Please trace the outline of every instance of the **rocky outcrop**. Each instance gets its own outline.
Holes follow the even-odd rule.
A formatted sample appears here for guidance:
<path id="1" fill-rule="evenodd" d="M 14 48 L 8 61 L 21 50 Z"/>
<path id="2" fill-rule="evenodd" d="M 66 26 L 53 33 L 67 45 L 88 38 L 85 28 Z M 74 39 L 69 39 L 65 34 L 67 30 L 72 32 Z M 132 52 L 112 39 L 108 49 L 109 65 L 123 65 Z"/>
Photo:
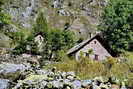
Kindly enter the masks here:
<path id="1" fill-rule="evenodd" d="M 38 11 L 39 5 L 39 0 L 20 0 L 22 1 L 18 0 L 9 0 L 3 7 L 5 12 L 9 14 L 10 16 L 11 14 L 12 20 L 13 22 L 18 24 L 18 25 L 22 26 L 26 28 L 30 28 L 33 23 L 32 22 L 34 21 Z"/>

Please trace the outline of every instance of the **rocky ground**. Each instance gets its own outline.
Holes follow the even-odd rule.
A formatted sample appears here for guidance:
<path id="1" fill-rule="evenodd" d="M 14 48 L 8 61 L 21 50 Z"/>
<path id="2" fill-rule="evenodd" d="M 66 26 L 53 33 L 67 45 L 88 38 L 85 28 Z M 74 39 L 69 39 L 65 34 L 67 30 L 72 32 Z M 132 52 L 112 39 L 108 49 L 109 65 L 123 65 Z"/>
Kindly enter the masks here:
<path id="1" fill-rule="evenodd" d="M 6 63 L 4 62 L 0 64 L 0 89 L 127 89 L 124 84 L 123 82 L 122 85 L 123 86 L 120 86 L 116 84 L 117 80 L 112 80 L 101 77 L 97 77 L 92 79 L 81 80 L 73 71 L 67 72 L 63 72 L 57 71 L 55 67 L 47 70 L 39 68 L 39 65 L 33 64 L 31 65 L 30 63 L 16 64 Z"/>
<path id="2" fill-rule="evenodd" d="M 0 54 L 0 63 L 4 62 L 8 63 L 12 63 L 15 64 L 13 63 L 18 64 L 30 62 L 34 62 L 38 63 L 39 59 L 42 57 L 40 56 L 35 56 L 27 54 L 18 55 L 6 54 Z"/>
<path id="3" fill-rule="evenodd" d="M 53 63 L 45 60 L 45 66 L 42 68 L 40 68 L 39 62 L 40 56 L 35 56 L 27 54 L 23 54 L 18 56 L 16 56 L 9 54 L 1 54 L 0 57 L 0 89 L 133 89 L 131 88 L 126 88 L 126 87 L 123 81 L 120 86 L 118 83 L 120 81 L 116 79 L 112 77 L 113 78 L 107 78 L 100 76 L 91 79 L 87 79 L 83 80 L 78 77 L 75 72 L 72 71 L 68 72 L 64 72 L 58 71 L 55 67 L 50 69 L 44 67 L 48 65 Z"/>

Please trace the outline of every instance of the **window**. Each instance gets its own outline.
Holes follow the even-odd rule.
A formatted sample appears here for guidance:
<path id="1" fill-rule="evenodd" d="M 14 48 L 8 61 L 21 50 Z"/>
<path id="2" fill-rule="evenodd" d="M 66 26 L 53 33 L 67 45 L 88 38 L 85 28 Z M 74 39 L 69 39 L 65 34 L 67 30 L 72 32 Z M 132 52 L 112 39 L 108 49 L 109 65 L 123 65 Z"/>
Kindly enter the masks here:
<path id="1" fill-rule="evenodd" d="M 89 57 L 89 53 L 86 52 L 85 55 L 87 57 Z"/>
<path id="2" fill-rule="evenodd" d="M 79 61 L 80 57 L 80 56 L 77 57 Z"/>
<path id="3" fill-rule="evenodd" d="M 96 41 L 94 41 L 94 44 L 96 44 Z"/>
<path id="4" fill-rule="evenodd" d="M 95 55 L 94 59 L 97 60 L 99 60 L 99 55 L 95 54 Z"/>

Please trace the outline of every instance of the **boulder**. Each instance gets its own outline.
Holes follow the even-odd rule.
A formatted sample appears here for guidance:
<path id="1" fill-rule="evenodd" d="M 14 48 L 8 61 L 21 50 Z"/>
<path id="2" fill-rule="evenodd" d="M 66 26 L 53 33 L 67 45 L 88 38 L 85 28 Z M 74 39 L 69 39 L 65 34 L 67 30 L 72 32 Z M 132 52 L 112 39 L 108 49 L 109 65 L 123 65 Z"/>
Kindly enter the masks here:
<path id="1" fill-rule="evenodd" d="M 57 89 L 63 88 L 63 83 L 58 80 L 56 81 L 52 81 L 52 84 L 54 88 L 59 88 Z"/>
<path id="2" fill-rule="evenodd" d="M 0 79 L 0 89 L 8 89 L 9 87 L 9 80 L 5 79 Z"/>
<path id="3" fill-rule="evenodd" d="M 103 84 L 103 82 L 100 86 L 101 89 L 110 89 L 110 88 L 107 84 Z"/>
<path id="4" fill-rule="evenodd" d="M 62 78 L 65 78 L 67 74 L 66 72 L 62 72 L 61 74 Z"/>
<path id="5" fill-rule="evenodd" d="M 22 81 L 25 83 L 30 84 L 34 82 L 38 82 L 43 80 L 47 80 L 48 79 L 47 75 L 31 75 Z"/>
<path id="6" fill-rule="evenodd" d="M 74 79 L 74 76 L 67 76 L 67 79 L 71 81 L 75 80 Z"/>
<path id="7" fill-rule="evenodd" d="M 112 84 L 111 87 L 111 89 L 120 89 L 120 86 L 116 84 Z"/>
<path id="8" fill-rule="evenodd" d="M 1 64 L 0 65 L 0 78 L 9 79 L 10 80 L 14 80 L 18 78 L 21 74 L 23 72 L 26 70 L 27 70 L 31 67 L 27 66 L 26 66 L 22 64 L 13 64 L 7 63 L 3 63 Z"/>
<path id="9" fill-rule="evenodd" d="M 72 72 L 67 72 L 68 77 L 69 75 L 74 76 L 75 76 L 75 72 L 74 72 L 70 71 Z"/>
<path id="10" fill-rule="evenodd" d="M 83 80 L 82 83 L 82 87 L 86 87 L 90 85 L 92 82 L 92 80 Z"/>
<path id="11" fill-rule="evenodd" d="M 43 70 L 45 69 L 42 70 L 41 68 L 40 70 L 36 70 L 36 73 L 39 75 L 47 74 L 48 72 L 48 70 Z"/>
<path id="12" fill-rule="evenodd" d="M 25 58 L 30 58 L 32 56 L 29 54 L 24 54 L 26 53 L 22 54 L 22 57 Z"/>
<path id="13" fill-rule="evenodd" d="M 80 80 L 76 80 L 72 82 L 74 89 L 81 89 L 81 86 L 82 84 Z"/>

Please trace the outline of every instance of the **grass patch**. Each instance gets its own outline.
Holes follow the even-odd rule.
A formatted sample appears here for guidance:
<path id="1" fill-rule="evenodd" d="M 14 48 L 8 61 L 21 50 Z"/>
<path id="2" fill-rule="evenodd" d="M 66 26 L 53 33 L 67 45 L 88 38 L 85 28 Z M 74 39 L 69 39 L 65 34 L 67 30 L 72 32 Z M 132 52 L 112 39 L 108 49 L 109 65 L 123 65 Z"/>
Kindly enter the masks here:
<path id="1" fill-rule="evenodd" d="M 80 77 L 82 79 L 91 79 L 98 76 L 109 77 L 113 77 L 111 76 L 118 78 L 118 79 L 123 81 L 124 79 L 128 79 L 129 81 L 127 82 L 131 81 L 132 72 L 130 70 L 128 65 L 124 62 L 119 62 L 117 59 L 113 58 L 109 58 L 105 61 L 95 61 L 87 58 L 83 58 L 79 61 L 73 60 L 68 60 L 61 63 L 51 64 L 45 67 L 45 68 L 49 69 L 50 68 L 56 67 L 58 69 L 56 70 L 68 72 L 69 71 L 74 71 L 78 77 Z"/>
<path id="2" fill-rule="evenodd" d="M 77 68 L 76 67 L 77 62 L 74 60 L 68 60 L 60 63 L 52 64 L 51 64 L 43 67 L 46 69 L 50 69 L 54 67 L 58 68 L 56 69 L 58 70 L 64 72 L 62 71 L 66 72 L 73 71 Z"/>

